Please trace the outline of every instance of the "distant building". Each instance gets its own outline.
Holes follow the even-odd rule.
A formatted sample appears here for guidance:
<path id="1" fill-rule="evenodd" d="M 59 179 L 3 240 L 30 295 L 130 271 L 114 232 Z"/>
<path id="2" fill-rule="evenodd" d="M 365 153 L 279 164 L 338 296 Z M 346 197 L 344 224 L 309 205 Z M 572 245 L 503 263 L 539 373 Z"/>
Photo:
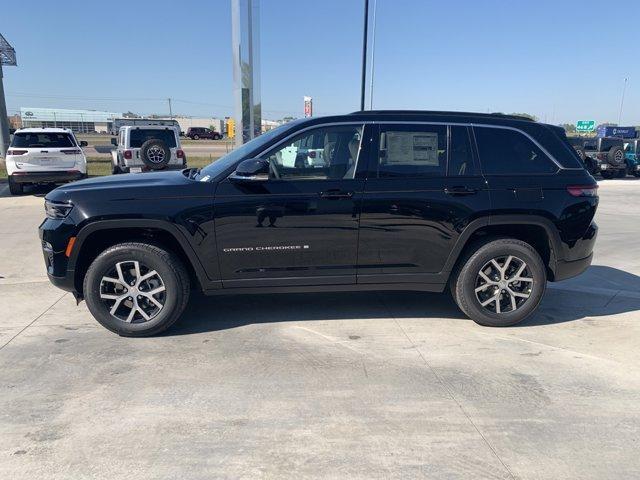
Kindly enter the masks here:
<path id="1" fill-rule="evenodd" d="M 282 121 L 277 121 L 262 119 L 261 122 L 261 129 L 262 133 L 264 133 L 268 131 L 281 125 L 282 125 Z"/>
<path id="2" fill-rule="evenodd" d="M 110 131 L 114 119 L 122 116 L 122 113 L 108 112 L 92 110 L 78 110 L 64 109 L 42 108 L 31 108 L 23 107 L 19 109 L 23 128 L 36 127 L 46 127 L 69 128 L 75 132 L 84 133 L 106 133 Z"/>
<path id="3" fill-rule="evenodd" d="M 18 129 L 22 127 L 22 123 L 20 115 L 17 114 L 15 115 L 8 116 L 10 129 L 14 129 L 12 130 Z"/>

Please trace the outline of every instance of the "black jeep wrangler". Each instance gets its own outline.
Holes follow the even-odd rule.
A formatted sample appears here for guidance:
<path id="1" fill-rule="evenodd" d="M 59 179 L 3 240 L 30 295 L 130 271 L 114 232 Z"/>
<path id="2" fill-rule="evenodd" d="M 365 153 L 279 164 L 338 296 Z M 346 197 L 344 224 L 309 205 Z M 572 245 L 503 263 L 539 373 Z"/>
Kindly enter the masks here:
<path id="1" fill-rule="evenodd" d="M 532 315 L 543 296 L 547 281 L 559 281 L 579 274 L 590 265 L 597 232 L 593 219 L 598 204 L 597 184 L 566 139 L 563 129 L 514 116 L 452 112 L 397 111 L 366 111 L 346 115 L 293 121 L 258 137 L 205 168 L 89 179 L 61 187 L 46 195 L 46 217 L 39 229 L 49 280 L 85 301 L 99 323 L 122 336 L 156 335 L 174 323 L 185 309 L 192 287 L 209 294 L 354 290 L 413 290 L 439 293 L 448 288 L 461 310 L 480 325 L 510 326 Z"/>

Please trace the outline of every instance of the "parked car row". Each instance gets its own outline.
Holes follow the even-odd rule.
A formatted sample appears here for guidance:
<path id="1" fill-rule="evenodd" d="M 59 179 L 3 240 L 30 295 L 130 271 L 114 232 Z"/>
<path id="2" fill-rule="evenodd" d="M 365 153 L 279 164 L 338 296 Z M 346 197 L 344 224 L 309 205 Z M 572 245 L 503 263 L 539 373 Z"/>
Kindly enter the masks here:
<path id="1" fill-rule="evenodd" d="M 602 137 L 592 138 L 570 137 L 569 141 L 582 160 L 586 169 L 593 175 L 600 174 L 604 179 L 623 178 L 629 175 L 640 177 L 640 154 L 638 150 L 638 138 Z"/>

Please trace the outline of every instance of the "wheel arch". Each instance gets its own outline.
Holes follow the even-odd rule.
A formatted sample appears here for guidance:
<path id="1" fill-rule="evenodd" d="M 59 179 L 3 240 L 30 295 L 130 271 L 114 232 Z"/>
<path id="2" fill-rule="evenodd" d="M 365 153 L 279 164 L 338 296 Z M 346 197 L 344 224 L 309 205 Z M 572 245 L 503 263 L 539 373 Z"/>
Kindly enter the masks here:
<path id="1" fill-rule="evenodd" d="M 194 285 L 198 284 L 203 291 L 209 282 L 205 270 L 188 242 L 176 227 L 170 223 L 162 220 L 119 219 L 94 222 L 82 228 L 76 237 L 73 251 L 69 259 L 68 271 L 73 272 L 75 290 L 82 296 L 83 282 L 87 269 L 92 261 L 103 251 L 107 248 L 118 243 L 136 241 L 140 241 L 164 247 L 176 254 L 184 264 Z"/>
<path id="2" fill-rule="evenodd" d="M 446 263 L 445 271 L 454 272 L 465 258 L 469 251 L 473 250 L 479 243 L 496 238 L 514 238 L 530 244 L 541 256 L 545 264 L 549 280 L 554 281 L 558 258 L 562 243 L 556 227 L 548 218 L 538 216 L 499 215 L 477 219 L 470 223 L 460 236 Z"/>

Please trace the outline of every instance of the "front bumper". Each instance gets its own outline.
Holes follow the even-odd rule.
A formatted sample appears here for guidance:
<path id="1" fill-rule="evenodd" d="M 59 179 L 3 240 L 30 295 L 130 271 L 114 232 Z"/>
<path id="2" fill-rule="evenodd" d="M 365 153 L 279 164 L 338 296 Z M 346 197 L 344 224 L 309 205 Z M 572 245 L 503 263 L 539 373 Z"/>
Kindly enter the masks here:
<path id="1" fill-rule="evenodd" d="M 66 248 L 71 237 L 75 235 L 75 227 L 60 220 L 55 220 L 47 219 L 40 225 L 39 234 L 47 275 L 52 284 L 63 290 L 76 293 L 75 282 L 75 272 L 68 269 L 69 265 L 69 260 L 66 255 Z"/>
<path id="2" fill-rule="evenodd" d="M 76 170 L 70 170 L 68 171 L 41 171 L 33 172 L 25 171 L 12 173 L 11 176 L 12 181 L 19 183 L 61 183 L 79 180 L 86 176 L 83 172 Z"/>

